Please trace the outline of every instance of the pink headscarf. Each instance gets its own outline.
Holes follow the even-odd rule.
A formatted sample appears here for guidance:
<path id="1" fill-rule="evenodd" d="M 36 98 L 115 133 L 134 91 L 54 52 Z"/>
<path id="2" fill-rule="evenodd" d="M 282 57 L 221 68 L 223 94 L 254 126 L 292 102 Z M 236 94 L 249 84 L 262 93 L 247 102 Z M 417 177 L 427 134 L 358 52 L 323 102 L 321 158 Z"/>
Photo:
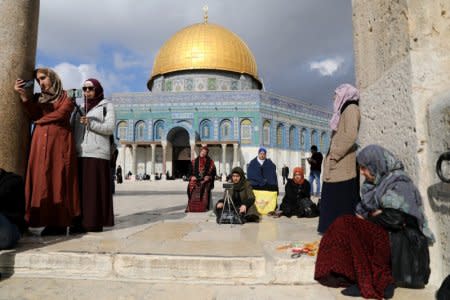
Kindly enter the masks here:
<path id="1" fill-rule="evenodd" d="M 351 85 L 346 83 L 339 86 L 335 89 L 336 99 L 335 97 L 334 104 L 333 115 L 330 122 L 330 126 L 333 131 L 337 130 L 341 114 L 341 109 L 346 102 L 351 100 L 355 101 L 359 101 L 360 96 L 358 91 L 355 87 Z"/>

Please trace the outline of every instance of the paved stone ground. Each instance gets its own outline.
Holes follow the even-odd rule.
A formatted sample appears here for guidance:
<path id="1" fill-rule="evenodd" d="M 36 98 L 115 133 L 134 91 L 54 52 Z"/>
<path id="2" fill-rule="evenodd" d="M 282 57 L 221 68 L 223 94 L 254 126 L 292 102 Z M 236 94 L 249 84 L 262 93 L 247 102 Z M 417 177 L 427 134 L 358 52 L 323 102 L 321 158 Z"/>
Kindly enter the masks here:
<path id="1" fill-rule="evenodd" d="M 319 285 L 312 279 L 315 257 L 305 256 L 293 260 L 288 250 L 281 251 L 276 249 L 279 245 L 317 241 L 321 238 L 316 233 L 317 219 L 279 218 L 264 217 L 259 224 L 231 225 L 217 225 L 212 212 L 185 214 L 186 196 L 186 183 L 181 181 L 127 182 L 117 186 L 117 193 L 114 201 L 116 226 L 101 233 L 91 233 L 84 235 L 46 237 L 30 234 L 22 239 L 17 249 L 0 252 L 0 269 L 3 273 L 3 278 L 0 282 L 0 299 L 203 299 L 343 299 L 339 289 L 330 289 Z M 398 289 L 394 299 L 432 299 L 436 288 L 430 286 L 423 290 Z M 221 198 L 223 191 L 218 185 L 213 195 L 214 202 Z"/>

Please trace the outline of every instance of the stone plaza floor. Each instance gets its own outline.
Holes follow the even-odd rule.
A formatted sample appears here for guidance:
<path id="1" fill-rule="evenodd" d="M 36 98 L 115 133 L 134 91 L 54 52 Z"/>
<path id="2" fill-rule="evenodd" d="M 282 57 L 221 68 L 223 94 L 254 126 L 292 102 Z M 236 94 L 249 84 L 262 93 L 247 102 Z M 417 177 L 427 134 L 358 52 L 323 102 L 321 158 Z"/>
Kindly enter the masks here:
<path id="1" fill-rule="evenodd" d="M 212 299 L 344 299 L 339 289 L 326 288 L 313 281 L 315 257 L 305 255 L 299 258 L 291 258 L 291 249 L 280 249 L 282 245 L 310 243 L 321 240 L 316 231 L 318 219 L 263 217 L 260 223 L 250 223 L 243 225 L 217 224 L 214 214 L 210 212 L 184 214 L 187 201 L 185 181 L 149 181 L 127 182 L 116 186 L 114 205 L 116 225 L 100 233 L 51 237 L 40 237 L 37 230 L 23 238 L 16 249 L 8 251 L 0 251 L 0 269 L 2 276 L 0 283 L 0 299 Z M 394 299 L 434 299 L 435 287 L 429 286 L 423 290 L 397 289 Z M 217 182 L 213 195 L 213 203 L 223 196 L 221 182 Z"/>

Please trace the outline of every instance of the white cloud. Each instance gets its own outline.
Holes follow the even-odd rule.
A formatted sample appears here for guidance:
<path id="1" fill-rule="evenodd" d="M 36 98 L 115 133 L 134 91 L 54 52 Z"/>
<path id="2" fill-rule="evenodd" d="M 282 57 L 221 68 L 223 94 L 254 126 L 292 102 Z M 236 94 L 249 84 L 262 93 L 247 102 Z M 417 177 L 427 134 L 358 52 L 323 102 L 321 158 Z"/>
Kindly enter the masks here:
<path id="1" fill-rule="evenodd" d="M 310 69 L 313 70 L 318 70 L 319 73 L 323 76 L 331 76 L 343 65 L 344 61 L 344 59 L 340 57 L 335 57 L 337 58 L 331 58 L 320 61 L 314 61 L 310 63 Z"/>
<path id="2" fill-rule="evenodd" d="M 66 62 L 63 62 L 53 67 L 60 77 L 62 81 L 64 89 L 80 88 L 84 80 L 91 78 L 95 78 L 100 81 L 105 91 L 105 95 L 109 95 L 117 90 L 122 91 L 126 91 L 130 89 L 115 75 L 116 74 L 105 72 L 102 70 L 98 70 L 96 64 L 81 64 L 77 66 Z"/>
<path id="3" fill-rule="evenodd" d="M 121 70 L 133 67 L 140 66 L 144 65 L 143 62 L 136 59 L 133 59 L 129 57 L 125 58 L 124 57 L 122 54 L 116 52 L 113 57 L 114 65 L 115 68 L 119 70 Z"/>

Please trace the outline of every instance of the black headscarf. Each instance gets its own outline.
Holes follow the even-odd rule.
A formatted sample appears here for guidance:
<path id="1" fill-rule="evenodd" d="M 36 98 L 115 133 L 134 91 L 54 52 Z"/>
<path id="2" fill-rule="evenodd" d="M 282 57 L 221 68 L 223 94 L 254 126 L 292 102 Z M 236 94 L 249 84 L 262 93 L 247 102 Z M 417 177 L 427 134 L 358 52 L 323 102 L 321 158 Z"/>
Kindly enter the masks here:
<path id="1" fill-rule="evenodd" d="M 238 183 L 234 184 L 233 185 L 233 190 L 236 191 L 241 191 L 244 187 L 244 183 L 246 182 L 246 178 L 243 169 L 240 167 L 236 167 L 232 169 L 232 174 L 239 174 L 240 176 L 240 180 Z"/>

